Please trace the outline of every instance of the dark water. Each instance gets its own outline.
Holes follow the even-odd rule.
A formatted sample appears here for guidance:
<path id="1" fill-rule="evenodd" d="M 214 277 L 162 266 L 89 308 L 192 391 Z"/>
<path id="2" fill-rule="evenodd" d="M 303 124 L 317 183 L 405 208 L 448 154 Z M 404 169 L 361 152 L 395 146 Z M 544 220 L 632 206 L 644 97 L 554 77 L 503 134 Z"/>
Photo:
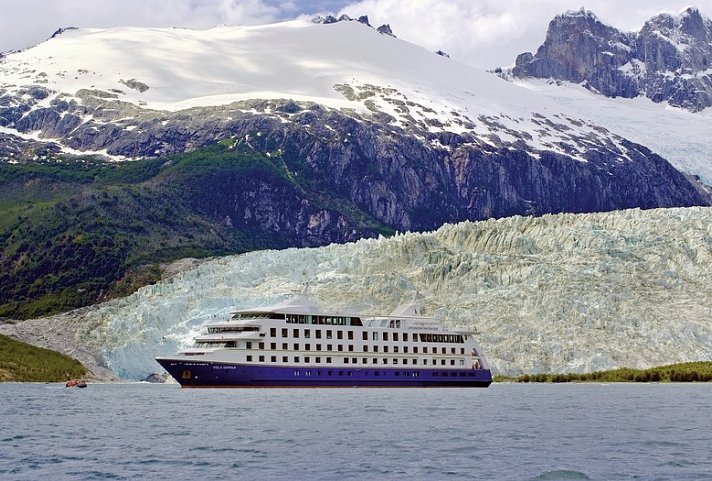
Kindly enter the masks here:
<path id="1" fill-rule="evenodd" d="M 66 389 L 58 385 L 0 384 L 0 480 L 156 479 L 253 480 L 285 479 L 326 480 L 441 479 L 518 480 L 712 480 L 712 385 L 630 385 L 494 385 L 488 389 L 360 389 L 184 390 L 172 385 L 91 385 L 86 389 Z"/>

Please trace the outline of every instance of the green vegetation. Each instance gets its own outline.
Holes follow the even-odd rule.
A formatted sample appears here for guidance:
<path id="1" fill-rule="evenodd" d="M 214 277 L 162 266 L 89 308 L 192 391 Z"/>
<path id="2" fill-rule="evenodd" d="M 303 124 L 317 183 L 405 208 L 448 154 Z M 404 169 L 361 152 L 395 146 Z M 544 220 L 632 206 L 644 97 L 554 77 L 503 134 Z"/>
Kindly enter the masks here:
<path id="1" fill-rule="evenodd" d="M 76 378 L 84 378 L 87 374 L 87 369 L 76 360 L 62 354 L 46 349 L 36 347 L 17 341 L 6 336 L 0 335 L 0 382 L 20 381 L 35 382 L 58 382 Z"/>
<path id="2" fill-rule="evenodd" d="M 583 382 L 712 382 L 712 362 L 690 362 L 686 363 L 668 365 L 642 370 L 623 368 L 614 370 L 577 374 L 573 373 L 563 374 L 526 374 L 518 377 L 496 376 L 495 382 L 512 382 L 527 383 L 531 382 L 544 383 Z"/>
<path id="3" fill-rule="evenodd" d="M 392 232 L 337 194 L 313 184 L 307 177 L 291 175 L 283 159 L 276 155 L 264 155 L 230 139 L 193 152 L 157 159 L 115 163 L 103 162 L 93 158 L 64 157 L 52 162 L 25 164 L 0 164 L 0 318 L 26 319 L 68 310 L 131 293 L 141 286 L 156 282 L 161 276 L 159 264 L 185 257 L 204 257 L 240 253 L 258 249 L 304 245 L 304 240 L 293 226 L 286 226 L 307 200 L 309 208 L 335 211 L 349 220 L 350 225 L 362 232 L 388 234 Z M 271 217 L 269 221 L 259 221 L 255 213 L 258 208 Z"/>

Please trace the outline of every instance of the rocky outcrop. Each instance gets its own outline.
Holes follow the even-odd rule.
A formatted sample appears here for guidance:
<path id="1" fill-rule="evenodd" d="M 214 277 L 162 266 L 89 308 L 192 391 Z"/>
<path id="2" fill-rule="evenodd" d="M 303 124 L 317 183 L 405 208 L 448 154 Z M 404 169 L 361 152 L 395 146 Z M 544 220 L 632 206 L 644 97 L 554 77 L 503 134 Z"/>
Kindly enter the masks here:
<path id="1" fill-rule="evenodd" d="M 550 22 L 545 41 L 534 55 L 529 52 L 518 55 L 512 74 L 517 77 L 553 78 L 578 83 L 607 96 L 632 98 L 643 94 L 655 102 L 667 101 L 672 105 L 698 112 L 712 105 L 712 21 L 702 16 L 697 8 L 689 7 L 676 16 L 660 14 L 647 21 L 638 33 L 623 32 L 604 24 L 591 12 L 583 10 L 559 15 Z"/>
<path id="2" fill-rule="evenodd" d="M 119 81 L 119 82 L 125 85 L 129 88 L 136 90 L 142 93 L 148 90 L 149 86 L 135 79 L 123 80 L 123 79 Z"/>
<path id="3" fill-rule="evenodd" d="M 395 38 L 396 37 L 393 33 L 391 28 L 389 24 L 384 24 L 377 28 L 378 32 Z"/>
<path id="4" fill-rule="evenodd" d="M 331 24 L 335 23 L 339 21 L 337 18 L 332 15 L 328 15 L 324 16 L 319 15 L 312 18 L 312 23 L 321 24 Z"/>
<path id="5" fill-rule="evenodd" d="M 166 382 L 168 378 L 169 377 L 167 373 L 161 373 L 163 374 L 156 373 L 152 373 L 142 380 L 144 382 L 161 384 Z"/>
<path id="6" fill-rule="evenodd" d="M 27 162 L 47 160 L 58 157 L 63 150 L 59 144 L 52 142 L 42 142 L 30 139 L 26 139 L 15 135 L 0 133 L 0 157 L 7 162 Z"/>
<path id="7" fill-rule="evenodd" d="M 78 30 L 78 27 L 70 26 L 71 27 L 67 27 L 59 28 L 52 34 L 50 38 L 54 38 L 68 31 L 77 30 Z"/>
<path id="8" fill-rule="evenodd" d="M 42 131 L 45 136 L 63 139 L 72 149 L 98 151 L 125 157 L 160 156 L 194 150 L 220 139 L 232 139 L 250 149 L 280 159 L 290 174 L 313 187 L 313 195 L 319 195 L 319 188 L 326 189 L 383 224 L 397 230 L 433 230 L 444 223 L 521 214 L 540 215 L 545 213 L 610 211 L 615 209 L 710 205 L 712 197 L 660 157 L 641 146 L 617 138 L 618 146 L 596 137 L 585 138 L 577 134 L 571 139 L 590 146 L 585 153 L 563 142 L 557 148 L 570 156 L 552 151 L 533 152 L 515 142 L 504 142 L 493 136 L 485 143 L 467 133 L 430 132 L 426 123 L 402 127 L 382 119 L 383 113 L 366 116 L 290 100 L 242 102 L 220 107 L 198 108 L 173 113 L 142 110 L 135 106 L 86 93 L 81 104 L 56 102 L 51 108 L 37 108 L 22 116 L 17 107 L 0 108 L 0 118 L 17 118 L 12 125 L 21 132 Z M 227 176 L 215 181 L 225 185 L 219 189 L 207 185 L 194 197 L 209 199 L 216 218 L 229 218 L 233 226 L 254 227 L 258 225 L 272 232 L 283 231 L 287 245 L 316 245 L 354 239 L 353 235 L 339 231 L 341 214 L 338 209 L 319 213 L 293 194 L 270 182 L 243 189 L 238 179 Z M 565 132 L 568 127 L 540 116 L 541 126 Z M 212 192 L 234 192 L 236 199 L 211 199 Z M 496 121 L 481 116 L 477 121 L 496 125 Z M 92 120 L 81 122 L 86 113 L 92 113 Z"/>
<path id="9" fill-rule="evenodd" d="M 332 15 L 321 16 L 321 14 L 311 19 L 312 23 L 321 24 L 333 24 L 339 22 L 345 22 L 355 21 L 373 28 L 369 21 L 368 16 L 363 15 L 355 19 L 343 13 L 338 19 Z M 375 29 L 379 32 L 379 33 L 390 36 L 395 38 L 397 36 L 393 33 L 389 24 L 384 24 Z"/>

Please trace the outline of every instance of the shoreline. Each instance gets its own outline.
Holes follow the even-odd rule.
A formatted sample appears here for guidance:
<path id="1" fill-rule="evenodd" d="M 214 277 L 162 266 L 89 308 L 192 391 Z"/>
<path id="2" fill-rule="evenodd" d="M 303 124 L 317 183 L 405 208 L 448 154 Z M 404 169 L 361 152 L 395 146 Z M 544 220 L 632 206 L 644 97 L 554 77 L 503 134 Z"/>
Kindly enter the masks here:
<path id="1" fill-rule="evenodd" d="M 495 376 L 494 382 L 529 383 L 623 383 L 707 383 L 712 382 L 712 361 L 694 361 L 658 366 L 646 369 L 635 369 L 624 367 L 610 370 L 587 373 L 556 373 L 525 374 L 518 376 Z"/>

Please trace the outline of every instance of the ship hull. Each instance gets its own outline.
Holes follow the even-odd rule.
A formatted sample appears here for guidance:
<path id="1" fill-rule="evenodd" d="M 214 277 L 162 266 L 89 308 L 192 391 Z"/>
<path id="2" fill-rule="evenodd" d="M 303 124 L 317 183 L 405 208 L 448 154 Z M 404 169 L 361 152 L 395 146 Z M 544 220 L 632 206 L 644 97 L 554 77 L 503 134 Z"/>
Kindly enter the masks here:
<path id="1" fill-rule="evenodd" d="M 324 367 L 282 366 L 243 364 L 203 361 L 187 361 L 183 359 L 159 358 L 155 359 L 185 388 L 276 387 L 487 387 L 492 383 L 491 371 L 482 369 L 459 370 L 453 369 L 375 368 Z"/>

